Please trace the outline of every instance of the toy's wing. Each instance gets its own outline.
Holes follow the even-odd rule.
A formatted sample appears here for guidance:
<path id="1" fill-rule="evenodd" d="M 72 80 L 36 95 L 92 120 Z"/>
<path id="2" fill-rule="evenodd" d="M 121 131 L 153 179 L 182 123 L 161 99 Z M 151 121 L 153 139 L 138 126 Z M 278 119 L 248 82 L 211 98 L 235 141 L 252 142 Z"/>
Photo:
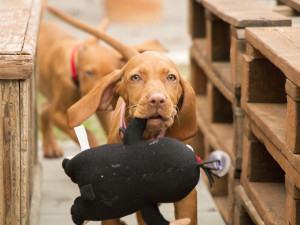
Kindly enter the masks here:
<path id="1" fill-rule="evenodd" d="M 92 184 L 88 184 L 88 185 L 81 186 L 80 189 L 81 197 L 87 200 L 91 200 L 91 201 L 95 199 L 95 194 L 93 190 Z"/>

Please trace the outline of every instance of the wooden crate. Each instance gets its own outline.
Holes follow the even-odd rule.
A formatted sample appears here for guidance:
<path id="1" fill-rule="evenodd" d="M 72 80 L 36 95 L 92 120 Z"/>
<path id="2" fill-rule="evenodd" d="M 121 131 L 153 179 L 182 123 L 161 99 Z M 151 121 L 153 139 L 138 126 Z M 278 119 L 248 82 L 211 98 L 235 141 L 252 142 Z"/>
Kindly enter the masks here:
<path id="1" fill-rule="evenodd" d="M 249 0 L 242 1 L 232 0 L 225 1 L 219 0 L 189 0 L 189 28 L 190 34 L 193 40 L 193 44 L 190 50 L 191 66 L 191 82 L 197 95 L 196 99 L 197 105 L 197 118 L 199 129 L 198 142 L 201 143 L 199 151 L 205 156 L 209 155 L 209 149 L 222 149 L 230 155 L 232 162 L 232 170 L 227 177 L 220 180 L 211 191 L 225 221 L 231 225 L 233 221 L 234 189 L 238 182 L 241 169 L 242 156 L 243 124 L 243 111 L 240 106 L 242 63 L 242 55 L 245 51 L 245 28 L 253 26 L 290 26 L 292 21 L 288 18 L 273 12 L 263 7 L 255 1 Z"/>
<path id="2" fill-rule="evenodd" d="M 40 169 L 37 157 L 37 125 L 36 121 L 37 117 L 36 96 L 36 77 L 34 68 L 36 40 L 38 32 L 41 10 L 41 4 L 39 0 L 20 1 L 6 2 L 0 3 L 0 21 L 1 25 L 0 38 L 0 119 L 0 193 L 0 224 L 10 225 L 21 224 L 25 225 L 30 224 L 38 224 L 38 216 L 33 209 L 38 204 L 37 200 L 39 196 L 41 180 L 40 179 Z"/>
<path id="3" fill-rule="evenodd" d="M 246 29 L 247 49 L 243 61 L 242 107 L 246 113 L 244 136 L 243 161 L 241 181 L 244 188 L 251 201 L 266 224 L 286 224 L 293 225 L 300 224 L 299 190 L 300 186 L 299 130 L 300 126 L 299 102 L 300 72 L 299 66 L 300 56 L 299 47 L 300 27 L 277 27 L 272 28 L 252 28 Z"/>
<path id="4" fill-rule="evenodd" d="M 197 47 L 201 56 L 209 66 L 213 72 L 211 75 L 215 77 L 213 80 L 217 79 L 221 81 L 217 86 L 222 92 L 225 90 L 231 94 L 223 93 L 234 104 L 239 105 L 240 90 L 241 82 L 241 68 L 242 54 L 245 50 L 245 27 L 274 26 L 290 26 L 292 21 L 288 18 L 272 11 L 264 7 L 255 1 L 251 0 L 243 0 L 245 1 L 233 0 L 226 1 L 220 0 L 190 0 L 190 20 L 189 25 L 190 29 L 190 33 L 193 39 L 193 45 Z"/>

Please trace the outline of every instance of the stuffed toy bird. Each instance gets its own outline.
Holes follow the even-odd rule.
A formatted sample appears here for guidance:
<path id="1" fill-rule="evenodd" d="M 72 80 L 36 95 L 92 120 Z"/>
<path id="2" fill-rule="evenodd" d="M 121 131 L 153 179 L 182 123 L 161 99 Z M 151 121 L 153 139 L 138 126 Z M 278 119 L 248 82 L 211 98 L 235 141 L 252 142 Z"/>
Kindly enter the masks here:
<path id="1" fill-rule="evenodd" d="M 83 224 L 85 220 L 100 221 L 110 219 L 119 218 L 133 213 L 140 210 L 143 218 L 148 225 L 166 225 L 171 224 L 161 214 L 158 208 L 158 203 L 165 203 L 176 202 L 187 196 L 195 187 L 199 181 L 200 173 L 199 168 L 203 168 L 212 183 L 213 182 L 212 175 L 216 175 L 213 170 L 219 169 L 206 163 L 202 163 L 189 147 L 177 140 L 165 137 L 149 141 L 143 141 L 143 134 L 146 124 L 146 120 L 142 119 L 134 119 L 127 128 L 124 135 L 123 143 L 102 145 L 82 152 L 70 159 L 63 159 L 63 167 L 66 173 L 74 183 L 78 184 L 81 195 L 75 199 L 71 211 L 73 222 L 78 225 Z M 220 160 L 215 160 L 209 163 L 220 163 Z"/>

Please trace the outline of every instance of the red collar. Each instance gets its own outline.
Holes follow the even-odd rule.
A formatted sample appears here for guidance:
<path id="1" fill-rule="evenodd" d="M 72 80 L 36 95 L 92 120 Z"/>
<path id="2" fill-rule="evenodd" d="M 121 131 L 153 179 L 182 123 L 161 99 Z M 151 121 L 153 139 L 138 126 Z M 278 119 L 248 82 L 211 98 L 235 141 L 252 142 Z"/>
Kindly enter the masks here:
<path id="1" fill-rule="evenodd" d="M 71 65 L 72 79 L 73 81 L 76 85 L 77 86 L 79 87 L 79 82 L 78 75 L 75 64 L 75 56 L 76 52 L 81 45 L 81 43 L 78 44 L 73 48 L 71 56 Z"/>

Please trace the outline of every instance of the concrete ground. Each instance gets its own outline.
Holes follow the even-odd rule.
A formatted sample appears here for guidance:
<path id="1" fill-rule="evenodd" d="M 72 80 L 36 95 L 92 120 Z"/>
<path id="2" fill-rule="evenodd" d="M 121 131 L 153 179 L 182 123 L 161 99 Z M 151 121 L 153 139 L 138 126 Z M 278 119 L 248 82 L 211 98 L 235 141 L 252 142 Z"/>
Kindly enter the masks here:
<path id="1" fill-rule="evenodd" d="M 149 39 L 155 38 L 169 50 L 168 56 L 178 65 L 185 65 L 189 63 L 188 53 L 191 42 L 188 33 L 188 14 L 187 1 L 179 0 L 165 0 L 164 13 L 161 21 L 155 24 L 138 26 L 134 25 L 117 23 L 112 23 L 107 31 L 111 35 L 126 44 L 136 44 Z M 43 167 L 43 180 L 40 225 L 64 225 L 73 224 L 70 215 L 70 208 L 74 200 L 79 194 L 78 187 L 65 175 L 61 165 L 62 159 L 44 159 L 41 155 L 40 160 Z M 57 8 L 67 13 L 92 25 L 97 26 L 105 13 L 103 9 L 102 0 L 83 0 L 79 1 L 69 0 L 48 0 L 48 4 Z M 225 225 L 205 185 L 201 183 L 197 186 L 198 194 L 198 225 Z M 64 23 L 48 13 L 45 13 L 44 20 L 49 21 L 54 21 L 60 23 L 75 36 L 82 41 L 88 35 Z M 68 141 L 66 142 L 60 142 L 60 146 L 63 148 L 65 156 L 77 154 L 80 150 L 73 142 Z M 160 208 L 163 215 L 169 220 L 174 220 L 173 213 L 174 209 L 172 204 L 163 204 Z M 133 214 L 124 218 L 128 225 L 133 225 L 137 224 Z M 99 224 L 99 222 L 91 222 L 88 224 Z M 39 153 L 41 154 L 41 150 L 39 147 Z"/>

